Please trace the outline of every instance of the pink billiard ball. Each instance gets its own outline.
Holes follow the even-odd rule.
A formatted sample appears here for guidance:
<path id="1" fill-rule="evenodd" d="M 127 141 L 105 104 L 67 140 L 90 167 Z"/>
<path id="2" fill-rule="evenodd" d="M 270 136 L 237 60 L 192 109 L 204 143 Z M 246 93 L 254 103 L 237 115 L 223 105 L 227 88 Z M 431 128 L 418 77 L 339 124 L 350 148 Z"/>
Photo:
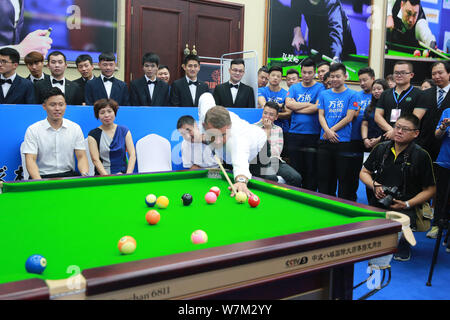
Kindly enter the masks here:
<path id="1" fill-rule="evenodd" d="M 209 192 L 205 195 L 205 199 L 208 204 L 212 204 L 216 202 L 217 198 L 217 195 L 213 192 Z"/>
<path id="2" fill-rule="evenodd" d="M 215 193 L 218 198 L 220 194 L 220 189 L 216 186 L 213 187 L 208 191 L 213 192 Z"/>
<path id="3" fill-rule="evenodd" d="M 204 231 L 200 230 L 195 230 L 191 235 L 191 241 L 195 244 L 200 244 L 205 243 L 208 241 L 208 237 L 206 233 Z"/>
<path id="4" fill-rule="evenodd" d="M 252 207 L 257 207 L 259 205 L 260 201 L 259 197 L 255 195 L 252 195 L 248 200 L 249 205 Z"/>
<path id="5" fill-rule="evenodd" d="M 416 57 L 420 57 L 421 56 L 421 52 L 419 50 L 415 50 L 413 54 L 415 58 Z"/>

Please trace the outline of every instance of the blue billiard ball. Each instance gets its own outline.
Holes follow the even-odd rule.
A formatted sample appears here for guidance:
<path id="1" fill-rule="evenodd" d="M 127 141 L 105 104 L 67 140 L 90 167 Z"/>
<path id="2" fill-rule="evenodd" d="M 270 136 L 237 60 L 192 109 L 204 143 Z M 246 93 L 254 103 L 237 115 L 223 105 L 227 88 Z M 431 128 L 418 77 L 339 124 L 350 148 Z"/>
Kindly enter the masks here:
<path id="1" fill-rule="evenodd" d="M 153 207 L 156 203 L 157 198 L 154 194 L 151 194 L 147 195 L 145 199 L 145 203 L 146 203 L 148 207 Z"/>
<path id="2" fill-rule="evenodd" d="M 40 274 L 45 270 L 47 263 L 46 259 L 43 256 L 35 254 L 36 255 L 32 255 L 27 259 L 25 267 L 27 271 L 27 272 L 32 273 Z"/>

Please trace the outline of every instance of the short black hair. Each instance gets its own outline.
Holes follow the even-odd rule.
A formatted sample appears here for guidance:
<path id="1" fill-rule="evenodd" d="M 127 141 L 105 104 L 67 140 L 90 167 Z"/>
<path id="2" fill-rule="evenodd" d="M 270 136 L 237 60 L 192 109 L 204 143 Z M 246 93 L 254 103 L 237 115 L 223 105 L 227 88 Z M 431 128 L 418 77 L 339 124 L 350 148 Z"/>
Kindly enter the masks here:
<path id="1" fill-rule="evenodd" d="M 63 92 L 57 87 L 53 87 L 46 91 L 45 90 L 44 97 L 44 104 L 50 97 L 57 96 L 63 96 L 64 100 L 65 98 L 65 96 Z"/>
<path id="2" fill-rule="evenodd" d="M 195 123 L 195 121 L 193 117 L 189 115 L 183 115 L 185 116 L 180 117 L 177 122 L 177 129 L 179 129 L 183 126 L 187 124 L 193 126 Z"/>
<path id="3" fill-rule="evenodd" d="M 231 62 L 230 67 L 235 64 L 236 65 L 240 65 L 240 64 L 244 65 L 245 68 L 245 63 L 244 59 L 239 58 L 237 59 L 233 59 Z"/>
<path id="4" fill-rule="evenodd" d="M 398 119 L 397 121 L 401 119 L 407 120 L 413 124 L 414 129 L 418 130 L 420 125 L 420 121 L 418 117 L 415 115 L 411 113 L 406 113 L 408 114 L 401 115 Z"/>
<path id="5" fill-rule="evenodd" d="M 330 76 L 330 72 L 326 72 L 323 77 L 323 82 L 325 82 Z"/>
<path id="6" fill-rule="evenodd" d="M 269 75 L 270 74 L 273 72 L 279 72 L 283 73 L 283 71 L 282 67 L 278 66 L 272 66 L 268 71 Z"/>
<path id="7" fill-rule="evenodd" d="M 450 63 L 447 61 L 438 61 L 434 63 L 433 62 L 431 69 L 431 70 L 436 66 L 440 64 L 443 64 L 448 74 L 449 72 L 450 74 Z"/>
<path id="8" fill-rule="evenodd" d="M 269 101 L 268 103 L 267 101 L 264 107 L 264 108 L 267 107 L 271 108 L 275 110 L 276 110 L 277 114 L 279 111 L 279 107 L 277 103 L 273 101 Z"/>
<path id="9" fill-rule="evenodd" d="M 200 66 L 201 62 L 200 64 L 200 57 L 199 59 L 198 55 L 188 54 L 190 55 L 187 55 L 184 59 L 183 64 L 185 65 L 190 61 L 197 61 Z"/>
<path id="10" fill-rule="evenodd" d="M 421 3 L 421 1 L 419 0 L 402 0 L 402 2 L 407 3 L 405 2 L 410 2 L 412 6 L 413 5 L 414 6 L 422 4 Z"/>
<path id="11" fill-rule="evenodd" d="M 290 69 L 286 72 L 286 76 L 292 74 L 296 74 L 299 78 L 300 76 L 300 75 L 297 69 L 292 68 Z"/>
<path id="12" fill-rule="evenodd" d="M 104 61 L 116 61 L 116 57 L 115 57 L 114 53 L 110 52 L 104 52 L 99 55 L 99 62 Z"/>
<path id="13" fill-rule="evenodd" d="M 87 54 L 83 54 L 79 55 L 76 59 L 75 64 L 76 62 L 76 66 L 78 66 L 78 64 L 85 61 L 89 61 L 92 66 L 93 64 L 93 60 L 91 56 Z"/>
<path id="14" fill-rule="evenodd" d="M 5 48 L 0 49 L 0 55 L 5 56 L 7 56 L 11 59 L 12 63 L 19 63 L 20 61 L 20 55 L 18 51 L 14 49 L 9 47 L 5 47 Z"/>
<path id="15" fill-rule="evenodd" d="M 330 63 L 326 61 L 324 61 L 320 62 L 317 66 L 317 68 L 319 68 L 324 65 L 327 65 L 329 68 L 331 64 Z"/>
<path id="16" fill-rule="evenodd" d="M 394 70 L 396 65 L 408 65 L 409 71 L 411 72 L 415 71 L 413 70 L 413 66 L 412 63 L 405 61 L 401 60 L 396 62 L 395 61 L 393 68 Z"/>
<path id="17" fill-rule="evenodd" d="M 269 71 L 267 67 L 266 66 L 262 66 L 258 71 L 258 75 L 262 72 L 268 73 Z"/>
<path id="18" fill-rule="evenodd" d="M 303 70 L 303 67 L 313 67 L 315 70 L 315 62 L 310 58 L 306 58 L 306 59 L 302 61 L 301 66 Z"/>
<path id="19" fill-rule="evenodd" d="M 330 66 L 330 70 L 329 71 L 330 73 L 335 72 L 339 70 L 342 70 L 344 74 L 344 76 L 347 72 L 345 65 L 341 63 L 335 63 Z"/>
<path id="20" fill-rule="evenodd" d="M 358 76 L 361 76 L 363 74 L 368 74 L 370 78 L 375 78 L 375 73 L 373 69 L 369 67 L 365 67 L 367 68 L 363 68 L 358 71 Z"/>
<path id="21" fill-rule="evenodd" d="M 51 52 L 49 55 L 48 53 L 47 59 L 48 63 L 50 61 L 50 57 L 52 56 L 56 56 L 60 55 L 63 56 L 64 62 L 68 61 L 67 60 L 65 54 L 60 51 L 55 51 Z"/>
<path id="22" fill-rule="evenodd" d="M 168 69 L 166 70 L 170 71 L 167 65 L 159 65 L 158 70 L 164 69 Z"/>
<path id="23" fill-rule="evenodd" d="M 160 58 L 156 53 L 150 52 L 143 54 L 142 63 L 143 66 L 146 63 L 155 63 L 158 67 L 160 62 Z"/>
<path id="24" fill-rule="evenodd" d="M 422 86 L 424 83 L 428 83 L 432 86 L 436 86 L 435 82 L 431 79 L 424 79 L 421 83 Z"/>

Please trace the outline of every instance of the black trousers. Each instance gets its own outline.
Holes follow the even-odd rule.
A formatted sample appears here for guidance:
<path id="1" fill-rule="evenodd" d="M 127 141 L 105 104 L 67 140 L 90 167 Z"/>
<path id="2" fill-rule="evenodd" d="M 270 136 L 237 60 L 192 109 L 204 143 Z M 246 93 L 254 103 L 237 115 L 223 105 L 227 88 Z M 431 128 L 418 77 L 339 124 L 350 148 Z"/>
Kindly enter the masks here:
<path id="1" fill-rule="evenodd" d="M 444 168 L 439 165 L 435 164 L 434 167 L 435 171 L 436 183 L 436 187 L 435 206 L 434 215 L 433 226 L 438 226 L 439 221 L 442 219 L 450 219 L 450 212 L 449 204 L 450 198 L 450 169 Z"/>
<path id="2" fill-rule="evenodd" d="M 365 152 L 364 143 L 360 140 L 352 140 L 349 145 L 349 149 L 347 154 L 349 163 L 349 188 L 348 193 L 349 191 L 348 199 L 353 201 L 357 201 L 357 192 L 359 185 L 359 175 L 362 168 L 363 161 L 364 157 L 364 150 Z"/>
<path id="3" fill-rule="evenodd" d="M 301 134 L 290 133 L 288 136 L 288 151 L 290 163 L 294 170 L 296 170 L 302 176 L 302 187 L 312 191 L 317 191 L 318 181 L 317 173 L 318 169 L 317 164 L 317 152 L 319 137 L 319 135 Z"/>
<path id="4" fill-rule="evenodd" d="M 326 141 L 320 141 L 318 149 L 318 159 L 317 163 L 318 167 L 318 192 L 334 196 L 336 196 L 336 188 L 338 188 L 338 197 L 343 199 L 352 200 L 352 191 L 354 188 L 354 182 L 352 179 L 350 167 L 351 163 L 350 142 L 333 143 Z"/>
<path id="5" fill-rule="evenodd" d="M 76 177 L 81 175 L 78 172 L 74 171 L 69 171 L 67 172 L 59 173 L 55 174 L 41 175 L 42 180 L 43 179 L 52 178 L 69 177 Z"/>

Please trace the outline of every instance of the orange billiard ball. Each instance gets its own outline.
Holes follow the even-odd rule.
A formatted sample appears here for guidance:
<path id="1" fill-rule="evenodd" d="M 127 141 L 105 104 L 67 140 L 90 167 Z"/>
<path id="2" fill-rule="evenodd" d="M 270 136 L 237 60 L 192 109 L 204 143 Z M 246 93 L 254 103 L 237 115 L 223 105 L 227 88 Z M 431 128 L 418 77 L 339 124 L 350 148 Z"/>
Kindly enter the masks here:
<path id="1" fill-rule="evenodd" d="M 123 254 L 132 254 L 136 249 L 136 242 L 134 238 L 130 236 L 124 236 L 119 240 L 118 247 L 119 251 Z"/>
<path id="2" fill-rule="evenodd" d="M 146 217 L 147 222 L 151 225 L 153 225 L 157 224 L 160 220 L 160 214 L 155 210 L 151 210 L 147 212 Z"/>

